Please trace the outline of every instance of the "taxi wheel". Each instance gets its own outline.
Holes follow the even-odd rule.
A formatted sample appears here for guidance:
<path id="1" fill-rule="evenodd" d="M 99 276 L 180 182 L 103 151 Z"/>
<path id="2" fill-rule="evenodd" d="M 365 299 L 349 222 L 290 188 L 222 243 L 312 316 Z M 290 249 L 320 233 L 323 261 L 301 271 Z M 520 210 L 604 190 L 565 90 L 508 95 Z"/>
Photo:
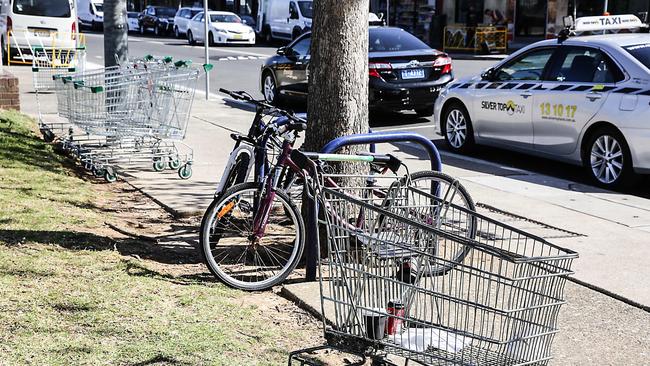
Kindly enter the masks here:
<path id="1" fill-rule="evenodd" d="M 447 144 L 452 151 L 463 153 L 470 151 L 474 145 L 474 141 L 473 130 L 469 114 L 464 106 L 459 103 L 454 103 L 445 109 L 441 121 L 441 127 L 443 135 Z"/>
<path id="2" fill-rule="evenodd" d="M 264 99 L 271 104 L 278 103 L 278 93 L 276 83 L 274 77 L 270 71 L 265 71 L 263 79 L 263 91 Z"/>
<path id="3" fill-rule="evenodd" d="M 632 161 L 629 148 L 622 134 L 616 129 L 609 127 L 599 129 L 590 135 L 585 146 L 583 157 L 583 163 L 593 180 L 599 185 L 608 188 L 614 188 L 629 184 L 633 182 L 634 174 L 631 163 Z"/>

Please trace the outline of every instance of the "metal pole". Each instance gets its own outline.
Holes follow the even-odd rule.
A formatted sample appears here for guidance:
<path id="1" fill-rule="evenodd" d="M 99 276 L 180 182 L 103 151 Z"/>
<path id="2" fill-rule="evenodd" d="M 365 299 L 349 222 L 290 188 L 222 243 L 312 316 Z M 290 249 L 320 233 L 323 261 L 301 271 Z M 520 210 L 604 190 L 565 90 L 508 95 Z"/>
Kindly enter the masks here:
<path id="1" fill-rule="evenodd" d="M 602 14 L 607 14 L 608 12 L 608 0 L 605 0 L 604 3 L 604 13 Z"/>
<path id="2" fill-rule="evenodd" d="M 209 43 L 208 38 L 209 40 L 208 33 L 209 23 L 208 4 L 208 0 L 204 0 L 204 50 L 205 64 L 209 64 Z M 210 87 L 209 80 L 209 76 L 206 72 L 205 79 L 205 97 L 207 101 L 209 98 L 209 93 Z"/>
<path id="3" fill-rule="evenodd" d="M 386 26 L 387 26 L 391 25 L 389 23 L 390 16 L 389 18 L 390 12 L 390 0 L 386 0 L 386 7 L 387 5 L 386 14 Z"/>

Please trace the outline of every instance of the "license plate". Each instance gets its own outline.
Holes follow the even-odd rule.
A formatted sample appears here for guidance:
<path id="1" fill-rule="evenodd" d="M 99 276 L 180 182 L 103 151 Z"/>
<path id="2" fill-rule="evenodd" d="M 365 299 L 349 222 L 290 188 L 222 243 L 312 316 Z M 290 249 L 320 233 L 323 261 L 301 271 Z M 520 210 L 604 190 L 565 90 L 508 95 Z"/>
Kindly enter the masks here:
<path id="1" fill-rule="evenodd" d="M 243 35 L 237 34 L 235 34 L 234 37 L 234 39 L 243 39 Z"/>
<path id="2" fill-rule="evenodd" d="M 50 35 L 50 31 L 48 30 L 33 30 L 34 35 L 40 37 L 49 37 Z"/>
<path id="3" fill-rule="evenodd" d="M 425 74 L 424 69 L 408 69 L 406 70 L 402 70 L 402 79 L 415 79 L 424 78 Z"/>

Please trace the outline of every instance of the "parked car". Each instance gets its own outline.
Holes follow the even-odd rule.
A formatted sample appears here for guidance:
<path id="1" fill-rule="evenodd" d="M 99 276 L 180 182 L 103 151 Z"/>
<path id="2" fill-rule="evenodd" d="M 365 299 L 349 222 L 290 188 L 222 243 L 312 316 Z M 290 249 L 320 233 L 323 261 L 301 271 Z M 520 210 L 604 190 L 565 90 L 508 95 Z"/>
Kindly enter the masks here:
<path id="1" fill-rule="evenodd" d="M 138 18 L 140 13 L 136 12 L 127 12 L 127 21 L 128 31 L 131 32 L 135 32 L 139 31 L 139 22 Z"/>
<path id="2" fill-rule="evenodd" d="M 208 35 L 208 45 L 221 44 L 241 44 L 254 45 L 256 37 L 253 28 L 243 24 L 242 20 L 235 14 L 230 12 L 216 11 L 207 12 L 209 16 Z M 204 14 L 202 11 L 191 20 L 187 35 L 188 42 L 192 45 L 198 42 L 204 42 L 205 38 L 204 23 Z"/>
<path id="3" fill-rule="evenodd" d="M 186 36 L 190 21 L 197 14 L 203 11 L 203 8 L 197 8 L 183 7 L 178 10 L 175 15 L 174 20 L 174 34 L 176 38 L 180 38 Z"/>
<path id="4" fill-rule="evenodd" d="M 267 0 L 258 15 L 257 30 L 264 38 L 268 43 L 274 39 L 295 40 L 297 37 L 311 29 L 313 12 L 313 0 Z"/>
<path id="5" fill-rule="evenodd" d="M 594 31 L 597 35 L 571 37 L 541 41 L 526 47 L 479 75 L 454 82 L 442 91 L 435 107 L 436 131 L 444 137 L 451 150 L 464 153 L 477 144 L 495 146 L 583 166 L 597 184 L 607 187 L 614 187 L 624 183 L 637 174 L 650 174 L 650 127 L 648 120 L 650 97 L 650 38 L 647 33 L 603 34 L 605 30 L 627 29 L 635 26 L 646 33 L 649 28 L 633 15 L 578 18 L 574 32 Z"/>
<path id="6" fill-rule="evenodd" d="M 174 18 L 176 14 L 176 9 L 167 7 L 155 6 L 147 6 L 140 15 L 139 22 L 139 30 L 141 34 L 145 34 L 149 29 L 153 30 L 154 34 L 158 36 L 166 34 L 172 31 L 174 26 Z"/>
<path id="7" fill-rule="evenodd" d="M 433 112 L 433 106 L 439 90 L 453 79 L 451 60 L 447 54 L 433 49 L 409 33 L 398 27 L 369 27 L 369 105 L 371 110 L 415 110 L 419 116 L 430 116 Z M 274 103 L 285 97 L 296 97 L 304 100 L 307 96 L 308 72 L 310 53 L 311 33 L 306 33 L 287 46 L 279 48 L 276 55 L 267 59 L 261 69 L 261 91 L 267 101 Z"/>
<path id="8" fill-rule="evenodd" d="M 9 49 L 9 54 L 5 57 L 11 57 L 19 49 L 25 54 L 31 54 L 31 47 L 51 47 L 53 43 L 62 48 L 74 47 L 76 43 L 75 39 L 77 14 L 76 9 L 68 0 L 52 0 L 46 1 L 24 0 L 3 0 L 0 4 L 0 23 L 1 37 L 0 42 L 3 50 Z"/>
<path id="9" fill-rule="evenodd" d="M 84 26 L 88 27 L 92 30 L 97 30 L 103 28 L 103 0 L 77 0 L 77 13 L 80 27 Z"/>

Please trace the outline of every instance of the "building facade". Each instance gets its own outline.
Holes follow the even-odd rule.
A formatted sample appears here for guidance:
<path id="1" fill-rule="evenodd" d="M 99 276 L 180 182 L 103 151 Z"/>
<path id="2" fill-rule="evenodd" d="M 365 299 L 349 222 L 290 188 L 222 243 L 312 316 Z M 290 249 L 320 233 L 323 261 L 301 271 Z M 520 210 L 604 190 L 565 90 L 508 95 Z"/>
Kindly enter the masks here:
<path id="1" fill-rule="evenodd" d="M 484 15 L 485 9 L 497 10 L 505 16 L 510 40 L 531 40 L 554 37 L 563 26 L 563 16 L 573 15 L 578 17 L 600 15 L 607 11 L 612 14 L 634 14 L 650 11 L 650 0 L 515 0 L 487 0 L 483 1 L 469 0 L 445 0 L 440 8 L 442 14 L 447 15 L 447 24 L 454 24 L 463 25 L 467 23 L 469 13 L 473 11 L 477 13 L 483 24 L 490 24 L 490 18 Z"/>

